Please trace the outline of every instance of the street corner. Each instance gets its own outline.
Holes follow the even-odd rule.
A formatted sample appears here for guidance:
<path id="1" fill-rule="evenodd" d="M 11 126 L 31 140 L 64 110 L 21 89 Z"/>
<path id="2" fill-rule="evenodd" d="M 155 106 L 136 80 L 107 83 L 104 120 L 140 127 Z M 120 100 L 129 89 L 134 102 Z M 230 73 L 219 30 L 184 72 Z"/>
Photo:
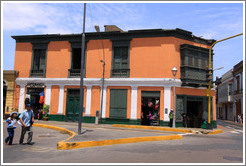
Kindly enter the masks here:
<path id="1" fill-rule="evenodd" d="M 157 136 L 139 137 L 124 138 L 118 139 L 102 140 L 96 141 L 92 141 L 74 142 L 66 142 L 62 141 L 57 144 L 57 149 L 64 150 L 83 148 L 95 147 L 100 146 L 106 146 L 110 145 L 127 144 L 133 143 L 148 142 L 156 141 L 171 140 L 175 140 L 182 139 L 182 135 L 178 135 L 178 134 L 176 135 L 171 135 Z"/>

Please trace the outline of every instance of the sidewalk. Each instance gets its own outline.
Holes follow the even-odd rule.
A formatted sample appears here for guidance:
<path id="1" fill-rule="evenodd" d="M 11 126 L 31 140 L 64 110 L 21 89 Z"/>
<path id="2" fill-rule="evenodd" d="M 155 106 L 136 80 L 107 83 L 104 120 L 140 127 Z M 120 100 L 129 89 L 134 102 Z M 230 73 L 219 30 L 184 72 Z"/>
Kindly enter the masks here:
<path id="1" fill-rule="evenodd" d="M 243 127 L 243 124 L 240 124 L 236 122 L 227 120 L 223 120 L 219 119 L 221 121 L 232 124 L 238 126 Z"/>
<path id="2" fill-rule="evenodd" d="M 34 126 L 39 127 L 52 128 L 56 130 L 59 130 L 70 135 L 69 139 L 64 140 L 60 140 L 57 145 L 57 148 L 63 150 L 69 149 L 84 148 L 109 145 L 122 144 L 142 142 L 157 141 L 169 140 L 182 139 L 182 136 L 176 132 L 156 131 L 152 130 L 132 129 L 113 127 L 113 125 L 108 125 L 106 124 L 100 125 L 84 123 L 82 125 L 82 134 L 80 135 L 77 134 L 78 126 L 78 122 L 68 122 L 46 121 L 35 121 Z"/>

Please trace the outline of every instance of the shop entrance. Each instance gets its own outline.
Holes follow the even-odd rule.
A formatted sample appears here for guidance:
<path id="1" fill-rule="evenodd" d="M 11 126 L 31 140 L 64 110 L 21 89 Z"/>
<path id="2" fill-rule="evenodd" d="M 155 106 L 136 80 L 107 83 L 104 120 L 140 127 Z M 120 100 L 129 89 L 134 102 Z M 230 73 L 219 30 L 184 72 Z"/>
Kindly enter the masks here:
<path id="1" fill-rule="evenodd" d="M 31 104 L 33 108 L 34 118 L 36 119 L 38 118 L 38 114 L 43 108 L 43 102 L 40 103 L 40 93 L 43 92 L 44 92 L 44 88 L 38 88 L 34 87 L 36 88 L 27 88 L 26 98 L 25 100 L 25 104 L 29 103 L 30 104 Z M 42 118 L 42 114 L 39 118 L 40 119 Z"/>
<path id="2" fill-rule="evenodd" d="M 201 101 L 187 101 L 187 113 L 188 127 L 200 128 L 202 124 L 203 112 L 203 102 Z"/>
<path id="3" fill-rule="evenodd" d="M 141 125 L 148 125 L 159 126 L 160 114 L 160 91 L 142 91 L 141 94 Z M 153 120 L 151 123 L 150 116 L 152 116 Z"/>

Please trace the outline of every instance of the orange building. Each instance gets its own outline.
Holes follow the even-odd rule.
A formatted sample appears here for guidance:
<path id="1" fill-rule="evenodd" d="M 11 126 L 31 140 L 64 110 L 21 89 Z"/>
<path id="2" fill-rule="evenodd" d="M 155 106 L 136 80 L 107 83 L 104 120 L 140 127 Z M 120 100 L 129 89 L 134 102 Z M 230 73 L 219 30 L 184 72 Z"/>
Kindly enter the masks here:
<path id="1" fill-rule="evenodd" d="M 208 97 L 206 95 L 206 74 L 208 62 L 208 50 L 213 40 L 208 40 L 194 36 L 191 32 L 180 29 L 173 29 L 169 30 L 157 29 L 118 31 L 110 30 L 109 26 L 105 26 L 106 31 L 99 34 L 95 32 L 91 33 L 86 33 L 86 45 L 84 89 L 84 107 L 83 122 L 95 123 L 96 110 L 100 110 L 101 94 L 103 90 L 102 117 L 102 123 L 111 123 L 144 124 L 143 119 L 150 110 L 154 118 L 154 125 L 168 125 L 169 121 L 169 113 L 173 108 L 173 88 L 174 82 L 173 75 L 171 71 L 174 66 L 178 69 L 175 81 L 176 91 L 176 102 L 177 126 L 181 126 L 181 114 L 185 113 L 190 116 L 190 127 L 201 127 L 202 120 L 207 120 L 208 115 L 207 108 Z M 18 107 L 21 113 L 24 109 L 25 101 L 28 100 L 37 109 L 41 109 L 44 104 L 50 105 L 50 120 L 71 121 L 78 121 L 81 55 L 81 34 L 71 34 L 65 35 L 55 34 L 53 35 L 42 35 L 12 36 L 16 41 L 16 49 L 14 70 L 19 71 L 19 75 L 16 81 L 16 96 L 19 96 L 14 107 Z M 214 91 L 212 91 L 212 110 L 211 117 L 216 123 L 215 96 Z M 103 70 L 103 66 L 100 60 L 105 60 L 105 87 L 101 89 Z M 40 93 L 44 91 L 44 103 L 39 103 Z M 154 106 L 148 109 L 147 105 L 151 101 Z"/>

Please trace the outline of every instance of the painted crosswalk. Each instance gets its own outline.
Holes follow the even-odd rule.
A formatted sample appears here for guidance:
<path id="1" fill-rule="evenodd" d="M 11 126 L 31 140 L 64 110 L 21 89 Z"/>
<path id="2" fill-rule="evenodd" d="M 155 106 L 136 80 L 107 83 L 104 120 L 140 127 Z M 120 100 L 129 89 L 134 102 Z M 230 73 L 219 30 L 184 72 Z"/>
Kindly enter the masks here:
<path id="1" fill-rule="evenodd" d="M 235 131 L 231 131 L 231 133 L 238 134 L 243 134 L 243 131 L 241 130 L 233 130 Z"/>

